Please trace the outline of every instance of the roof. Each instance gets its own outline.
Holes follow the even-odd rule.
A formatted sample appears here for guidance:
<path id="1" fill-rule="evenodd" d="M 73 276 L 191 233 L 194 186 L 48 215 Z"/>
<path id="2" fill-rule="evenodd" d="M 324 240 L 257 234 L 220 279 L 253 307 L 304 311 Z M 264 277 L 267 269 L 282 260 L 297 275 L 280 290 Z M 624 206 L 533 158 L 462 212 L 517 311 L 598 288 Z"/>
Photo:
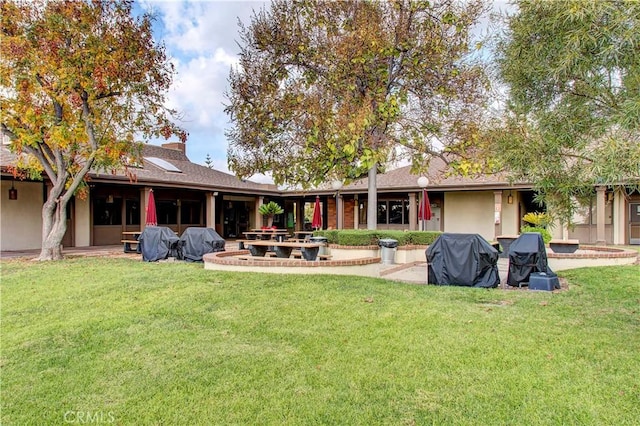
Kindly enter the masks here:
<path id="1" fill-rule="evenodd" d="M 145 144 L 143 148 L 143 157 L 154 157 L 162 159 L 170 163 L 177 168 L 179 172 L 168 171 L 154 164 L 150 160 L 144 159 L 142 167 L 129 167 L 132 178 L 122 170 L 112 172 L 92 170 L 89 175 L 93 181 L 102 182 L 110 182 L 117 181 L 128 182 L 132 179 L 135 184 L 142 185 L 171 186 L 214 191 L 219 190 L 246 194 L 273 193 L 279 191 L 275 185 L 257 183 L 247 180 L 242 180 L 233 175 L 191 162 L 181 150 L 166 148 L 157 145 Z M 15 162 L 17 156 L 11 152 L 3 145 L 0 151 L 0 164 L 4 170 Z"/>
<path id="2" fill-rule="evenodd" d="M 278 191 L 276 185 L 263 184 L 240 179 L 233 175 L 191 162 L 181 150 L 165 148 L 161 146 L 145 144 L 143 148 L 143 168 L 131 167 L 130 171 L 134 176 L 135 181 L 139 184 L 159 184 L 173 186 L 188 187 L 196 189 L 222 190 L 231 192 L 252 193 L 270 193 Z M 92 173 L 92 180 L 130 179 L 124 172 L 120 171 L 115 174 L 103 173 Z M 181 172 L 168 171 L 150 161 L 150 157 L 160 158 L 175 166 Z"/>
<path id="3" fill-rule="evenodd" d="M 429 182 L 428 189 L 454 189 L 459 190 L 470 189 L 503 188 L 509 185 L 508 181 L 505 176 L 496 174 L 488 174 L 476 176 L 462 176 L 453 174 L 448 175 L 448 166 L 441 158 L 433 158 L 429 166 L 428 172 L 423 174 L 429 178 Z M 405 166 L 379 174 L 377 175 L 377 187 L 379 192 L 403 190 L 411 189 L 420 190 L 417 180 L 421 175 L 411 174 L 411 166 Z M 368 178 L 363 178 L 343 187 L 340 191 L 344 193 L 366 191 L 368 187 Z"/>
<path id="4" fill-rule="evenodd" d="M 233 192 L 244 194 L 273 194 L 298 196 L 302 193 L 333 193 L 332 188 L 320 188 L 307 191 L 282 191 L 274 185 L 257 183 L 247 180 L 242 180 L 233 175 L 191 162 L 182 150 L 155 145 L 145 144 L 143 148 L 143 164 L 142 168 L 132 167 L 128 170 L 134 175 L 130 178 L 123 170 L 112 173 L 91 171 L 90 176 L 93 181 L 104 182 L 120 181 L 125 182 L 133 181 L 137 185 L 180 187 L 201 190 Z M 504 175 L 484 175 L 469 177 L 447 174 L 447 165 L 441 158 L 432 158 L 427 175 L 430 181 L 427 190 L 467 190 L 517 188 L 531 188 L 526 184 L 511 186 Z M 379 193 L 413 190 L 417 191 L 421 189 L 417 183 L 418 175 L 412 174 L 410 165 L 388 171 L 377 175 L 377 189 Z M 339 191 L 344 194 L 366 193 L 368 189 L 368 179 L 364 177 L 345 186 Z M 0 163 L 4 168 L 15 161 L 15 156 L 3 145 L 0 154 Z M 180 171 L 170 171 L 151 162 L 151 156 L 168 162 Z"/>

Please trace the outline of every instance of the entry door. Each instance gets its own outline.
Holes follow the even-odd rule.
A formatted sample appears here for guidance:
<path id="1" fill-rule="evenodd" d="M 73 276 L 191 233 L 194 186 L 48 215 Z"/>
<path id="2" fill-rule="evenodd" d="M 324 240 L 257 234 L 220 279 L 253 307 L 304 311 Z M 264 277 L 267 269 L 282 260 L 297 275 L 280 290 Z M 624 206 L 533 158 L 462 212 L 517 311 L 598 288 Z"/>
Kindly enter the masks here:
<path id="1" fill-rule="evenodd" d="M 636 245 L 640 245 L 640 203 L 629 203 L 630 211 L 629 218 L 630 216 L 629 226 L 630 244 Z"/>

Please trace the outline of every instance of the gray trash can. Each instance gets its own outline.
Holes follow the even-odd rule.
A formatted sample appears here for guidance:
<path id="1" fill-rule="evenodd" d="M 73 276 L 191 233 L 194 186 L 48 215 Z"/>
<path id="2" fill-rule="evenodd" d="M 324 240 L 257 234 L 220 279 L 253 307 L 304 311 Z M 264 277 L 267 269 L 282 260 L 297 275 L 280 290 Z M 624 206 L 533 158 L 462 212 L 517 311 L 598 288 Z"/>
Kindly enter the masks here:
<path id="1" fill-rule="evenodd" d="M 319 236 L 313 236 L 311 237 L 310 238 L 310 242 L 317 243 L 321 243 L 324 245 L 319 248 L 319 250 L 318 254 L 321 255 L 328 255 L 328 252 L 327 248 L 328 244 L 328 239 L 327 237 Z"/>
<path id="2" fill-rule="evenodd" d="M 398 241 L 393 239 L 380 239 L 378 243 L 381 248 L 381 264 L 395 264 L 395 258 L 396 250 L 398 245 Z"/>

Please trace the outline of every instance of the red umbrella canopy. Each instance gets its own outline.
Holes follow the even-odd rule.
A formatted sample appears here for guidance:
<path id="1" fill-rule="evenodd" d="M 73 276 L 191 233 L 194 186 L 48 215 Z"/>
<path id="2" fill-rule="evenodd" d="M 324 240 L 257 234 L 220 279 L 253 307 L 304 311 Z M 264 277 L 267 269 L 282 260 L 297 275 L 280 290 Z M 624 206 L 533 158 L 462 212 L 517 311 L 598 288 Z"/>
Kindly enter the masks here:
<path id="1" fill-rule="evenodd" d="M 426 189 L 423 189 L 422 194 L 422 200 L 419 206 L 418 219 L 421 220 L 430 220 L 432 216 L 430 205 L 430 203 Z"/>
<path id="2" fill-rule="evenodd" d="M 319 195 L 318 197 L 317 195 L 314 207 L 313 217 L 312 222 L 312 227 L 316 229 L 318 229 L 322 227 L 322 214 Z"/>
<path id="3" fill-rule="evenodd" d="M 148 200 L 146 208 L 146 222 L 145 222 L 147 226 L 157 226 L 157 217 L 155 199 L 153 190 L 151 190 L 149 194 Z"/>

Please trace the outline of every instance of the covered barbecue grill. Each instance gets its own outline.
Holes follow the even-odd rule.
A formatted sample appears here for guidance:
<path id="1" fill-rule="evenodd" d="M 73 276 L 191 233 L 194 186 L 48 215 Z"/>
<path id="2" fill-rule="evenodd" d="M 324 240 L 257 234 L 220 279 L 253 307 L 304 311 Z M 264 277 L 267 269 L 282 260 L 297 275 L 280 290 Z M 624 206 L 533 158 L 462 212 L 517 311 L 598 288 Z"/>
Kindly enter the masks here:
<path id="1" fill-rule="evenodd" d="M 140 235 L 138 241 L 143 260 L 151 262 L 166 259 L 169 257 L 177 257 L 179 239 L 173 230 L 167 227 L 155 226 L 146 226 Z"/>
<path id="2" fill-rule="evenodd" d="M 511 245 L 509 249 L 509 265 L 507 283 L 512 286 L 528 285 L 531 273 L 543 273 L 549 276 L 556 276 L 548 265 L 546 250 L 543 239 L 540 233 L 534 232 L 528 232 L 520 235 Z"/>
<path id="3" fill-rule="evenodd" d="M 225 251 L 225 241 L 213 228 L 190 227 L 185 230 L 180 238 L 180 258 L 190 262 L 202 261 L 204 254 L 221 251 Z"/>
<path id="4" fill-rule="evenodd" d="M 490 288 L 499 286 L 500 281 L 497 263 L 499 252 L 478 234 L 443 233 L 426 251 L 428 266 L 428 284 L 467 286 Z"/>

